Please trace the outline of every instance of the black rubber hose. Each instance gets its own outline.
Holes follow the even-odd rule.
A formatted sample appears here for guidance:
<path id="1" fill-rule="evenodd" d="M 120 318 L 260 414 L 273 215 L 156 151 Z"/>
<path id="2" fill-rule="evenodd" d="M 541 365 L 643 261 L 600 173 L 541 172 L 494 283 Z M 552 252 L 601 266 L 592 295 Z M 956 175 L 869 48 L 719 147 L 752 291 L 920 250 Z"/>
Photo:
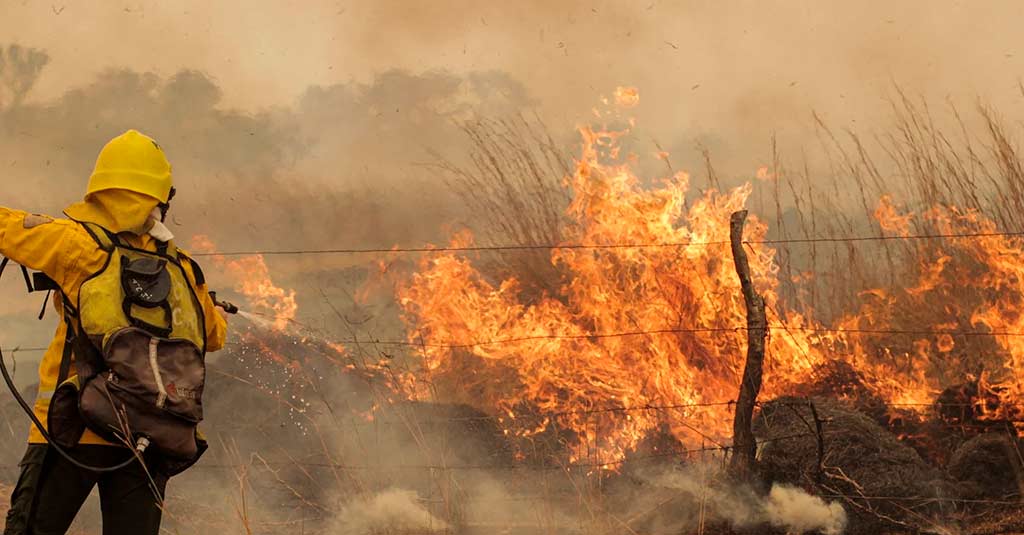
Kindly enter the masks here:
<path id="1" fill-rule="evenodd" d="M 130 465 L 138 459 L 134 451 L 129 459 L 117 465 L 106 467 L 98 467 L 85 464 L 80 462 L 74 458 L 60 446 L 54 442 L 47 431 L 45 426 L 39 420 L 32 409 L 20 394 L 17 389 L 9 373 L 3 356 L 2 349 L 0 349 L 0 370 L 9 389 L 20 405 L 40 431 L 43 436 L 56 451 L 71 463 L 78 467 L 92 472 L 103 473 L 117 471 Z"/>

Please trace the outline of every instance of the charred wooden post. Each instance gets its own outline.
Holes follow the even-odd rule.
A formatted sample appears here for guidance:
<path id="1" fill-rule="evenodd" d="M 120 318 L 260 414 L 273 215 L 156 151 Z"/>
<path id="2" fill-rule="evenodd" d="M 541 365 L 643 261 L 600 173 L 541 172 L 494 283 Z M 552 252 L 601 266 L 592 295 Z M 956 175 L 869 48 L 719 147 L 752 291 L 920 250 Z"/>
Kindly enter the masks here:
<path id="1" fill-rule="evenodd" d="M 743 231 L 748 212 L 744 210 L 732 214 L 730 222 L 730 239 L 735 268 L 739 277 L 746 306 L 748 347 L 743 375 L 735 410 L 734 423 L 733 454 L 731 460 L 731 468 L 736 476 L 748 478 L 752 475 L 755 464 L 756 446 L 752 428 L 753 410 L 762 385 L 762 378 L 767 326 L 764 299 L 754 291 L 748 259 L 742 241 Z"/>
<path id="2" fill-rule="evenodd" d="M 808 399 L 808 403 L 814 420 L 815 428 L 815 434 L 817 446 L 817 467 L 815 475 L 815 483 L 819 485 L 823 482 L 821 481 L 824 471 L 824 453 L 823 430 L 822 421 L 818 413 L 816 406 L 812 400 Z"/>

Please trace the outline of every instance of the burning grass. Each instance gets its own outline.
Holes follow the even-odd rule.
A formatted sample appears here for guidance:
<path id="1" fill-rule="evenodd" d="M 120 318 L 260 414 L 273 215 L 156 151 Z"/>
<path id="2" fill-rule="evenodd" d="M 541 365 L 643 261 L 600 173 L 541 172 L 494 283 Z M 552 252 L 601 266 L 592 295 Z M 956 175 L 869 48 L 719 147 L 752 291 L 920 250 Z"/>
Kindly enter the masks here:
<path id="1" fill-rule="evenodd" d="M 713 406 L 734 397 L 745 347 L 739 331 L 745 311 L 726 247 L 729 213 L 744 207 L 754 187 L 749 183 L 727 191 L 707 190 L 698 196 L 689 195 L 689 177 L 680 172 L 645 189 L 632 171 L 634 157 L 621 153 L 619 141 L 629 130 L 584 130 L 581 152 L 566 183 L 572 196 L 545 255 L 562 282 L 558 289 L 531 293 L 536 270 L 496 278 L 467 256 L 448 251 L 423 257 L 415 274 L 398 284 L 397 298 L 404 311 L 411 341 L 423 341 L 421 377 L 437 387 L 429 395 L 470 404 L 491 415 L 505 418 L 514 432 L 528 437 L 553 424 L 576 432 L 573 459 L 594 446 L 612 460 L 621 459 L 651 431 L 667 424 L 675 438 L 689 445 L 705 438 L 728 440 L 729 408 Z M 878 259 L 859 249 L 886 254 L 891 286 L 872 286 L 884 273 L 854 284 L 859 305 L 841 313 L 819 314 L 809 302 L 783 297 L 787 285 L 782 276 L 799 260 L 790 249 L 781 253 L 768 240 L 768 224 L 755 220 L 746 236 L 755 283 L 772 314 L 764 395 L 772 397 L 795 392 L 833 362 L 844 362 L 856 371 L 863 386 L 896 414 L 927 408 L 947 385 L 976 378 L 981 391 L 972 401 L 980 419 L 1017 422 L 1024 398 L 1024 368 L 1016 341 L 1024 326 L 1020 324 L 1023 243 L 1018 236 L 999 234 L 997 224 L 978 208 L 937 203 L 918 213 L 901 208 L 883 194 L 871 212 L 878 237 L 844 243 L 859 256 L 835 256 L 826 272 L 848 278 L 850 273 L 869 272 Z M 632 414 L 624 421 L 610 415 L 595 424 L 575 416 L 588 412 L 649 406 L 701 408 Z M 535 193 L 502 181 L 502 196 L 524 202 Z M 531 246 L 541 233 L 517 230 L 504 235 L 512 243 Z M 557 414 L 541 424 L 516 425 L 517 413 Z M 865 152 L 856 166 L 846 160 L 851 173 L 869 169 L 880 185 L 881 177 Z M 524 217 L 517 224 L 550 227 L 552 220 Z M 456 249 L 474 243 L 465 231 L 451 241 Z M 784 176 L 779 169 L 761 174 L 777 184 Z M 909 238 L 912 230 L 937 238 Z M 790 296 L 804 295 L 807 288 L 789 289 Z M 935 202 L 936 188 L 922 201 Z M 811 290 L 821 284 L 810 278 Z"/>
<path id="2" fill-rule="evenodd" d="M 515 244 L 522 249 L 468 254 L 450 250 L 424 254 L 409 274 L 385 264 L 408 334 L 406 352 L 358 336 L 340 345 L 303 332 L 299 344 L 272 343 L 264 330 L 248 340 L 300 378 L 328 366 L 363 385 L 339 399 L 320 394 L 301 428 L 315 446 L 304 456 L 326 464 L 338 495 L 329 496 L 301 459 L 270 474 L 328 523 L 325 512 L 361 502 L 370 513 L 397 499 L 403 521 L 389 529 L 468 533 L 498 529 L 592 533 L 731 532 L 772 525 L 757 492 L 737 488 L 713 466 L 730 444 L 731 409 L 744 352 L 743 306 L 727 248 L 729 213 L 745 206 L 756 191 L 773 196 L 775 209 L 753 219 L 746 234 L 756 286 L 768 303 L 770 330 L 763 400 L 757 419 L 762 465 L 769 480 L 818 494 L 822 512 L 842 503 L 854 533 L 957 529 L 974 534 L 1010 529 L 1018 522 L 1007 506 L 1020 500 L 1020 413 L 1023 397 L 1019 344 L 1023 242 L 1016 236 L 999 234 L 1019 223 L 1006 207 L 992 208 L 1003 195 L 1013 202 L 1016 158 L 1006 133 L 989 111 L 980 113 L 993 148 L 988 156 L 945 139 L 923 112 L 899 95 L 896 135 L 880 140 L 902 182 L 883 174 L 857 135 L 844 142 L 819 123 L 837 177 L 856 188 L 820 188 L 809 173 L 789 173 L 773 148 L 772 165 L 757 170 L 757 179 L 730 189 L 718 188 L 719 176 L 700 194 L 691 193 L 690 176 L 679 172 L 646 186 L 633 172 L 635 159 L 619 148 L 630 127 L 582 129 L 582 152 L 569 164 L 542 132 L 522 122 L 483 122 L 465 127 L 476 151 L 468 168 L 446 161 L 438 164 L 484 221 L 475 234 L 459 232 L 451 246 Z M 238 286 L 273 316 L 263 327 L 293 330 L 294 295 L 274 287 L 261 260 L 244 265 L 248 284 Z M 486 505 L 537 516 L 531 520 L 481 517 L 478 494 Z M 378 456 L 382 425 L 388 428 L 384 443 L 398 446 L 402 463 Z M 834 523 L 805 527 L 794 520 L 780 531 L 836 531 Z M 749 506 L 747 517 L 722 515 L 727 503 Z M 664 476 L 682 467 L 690 475 L 670 486 Z M 368 447 L 365 425 L 374 425 L 377 447 Z M 310 363 L 307 349 L 314 346 L 324 363 Z M 869 239 L 821 243 L 820 237 Z M 618 111 L 603 116 L 631 126 Z"/>
<path id="3" fill-rule="evenodd" d="M 852 384 L 833 386 L 832 393 L 861 411 L 831 417 L 856 436 L 859 422 L 872 425 L 867 447 L 909 454 L 889 463 L 950 487 L 950 479 L 934 475 L 945 462 L 963 455 L 950 437 L 964 434 L 933 418 L 934 404 L 944 390 L 970 381 L 974 389 L 958 406 L 970 408 L 977 433 L 996 425 L 1010 432 L 1008 446 L 1019 452 L 1018 435 L 1024 432 L 1024 363 L 1020 354 L 1024 241 L 1014 233 L 1021 221 L 1005 207 L 1018 202 L 1019 160 L 1007 133 L 991 110 L 978 109 L 987 140 L 966 137 L 958 145 L 937 128 L 929 113 L 898 92 L 895 134 L 878 140 L 898 180 L 884 173 L 861 138 L 851 133 L 845 143 L 818 121 L 837 178 L 856 188 L 815 188 L 809 172 L 790 177 L 773 147 L 773 165 L 757 171 L 758 181 L 729 190 L 709 188 L 699 195 L 689 193 L 689 176 L 680 173 L 644 188 L 633 172 L 634 156 L 622 153 L 618 142 L 630 129 L 581 129 L 582 147 L 565 184 L 572 193 L 561 220 L 524 217 L 516 221 L 536 230 L 499 233 L 507 244 L 537 245 L 522 235 L 552 237 L 546 270 L 557 272 L 558 288 L 534 280 L 543 269 L 491 271 L 464 254 L 444 253 L 423 257 L 415 274 L 398 284 L 398 293 L 412 340 L 423 341 L 421 378 L 434 386 L 428 398 L 466 403 L 502 421 L 513 435 L 526 439 L 554 429 L 567 430 L 568 461 L 627 459 L 649 436 L 665 433 L 682 446 L 728 441 L 731 410 L 714 404 L 734 397 L 745 347 L 735 328 L 743 323 L 743 306 L 725 246 L 729 213 L 744 207 L 755 186 L 775 197 L 775 213 L 764 213 L 747 234 L 755 283 L 767 301 L 772 329 L 766 365 L 765 399 L 798 393 L 842 366 Z M 949 512 L 941 508 L 909 514 L 905 507 L 881 512 L 870 505 L 864 512 L 896 529 L 918 529 Z M 527 201 L 535 192 L 505 181 L 496 183 L 508 207 Z M 932 503 L 964 498 L 948 491 L 941 497 L 904 484 L 904 494 Z M 860 224 L 851 214 L 859 204 L 871 219 Z M 471 234 L 460 233 L 451 245 L 472 244 Z M 968 132 L 957 109 L 952 116 Z M 858 399 L 844 389 L 856 385 Z M 540 413 L 544 420 L 519 417 Z"/>
<path id="4" fill-rule="evenodd" d="M 437 164 L 482 223 L 452 236 L 452 247 L 516 245 L 518 250 L 426 253 L 407 269 L 385 261 L 386 275 L 367 287 L 392 289 L 408 337 L 382 342 L 330 302 L 330 309 L 349 334 L 345 339 L 296 323 L 299 299 L 274 281 L 262 257 L 214 262 L 250 302 L 252 329 L 233 342 L 230 358 L 211 366 L 211 407 L 234 407 L 210 418 L 224 429 L 210 458 L 195 471 L 219 469 L 232 514 L 226 522 L 207 491 L 172 508 L 243 527 L 246 533 L 312 532 L 447 533 L 634 533 L 839 532 L 848 518 L 850 532 L 994 533 L 1021 528 L 1023 383 L 1024 240 L 1004 231 L 1020 230 L 1020 167 L 1009 136 L 991 111 L 980 110 L 985 139 L 949 140 L 921 108 L 899 94 L 894 134 L 878 139 L 894 173 L 883 172 L 860 136 L 841 140 L 820 122 L 823 145 L 831 156 L 833 186 L 806 171 L 790 172 L 773 146 L 771 162 L 731 189 L 708 165 L 708 186 L 695 193 L 690 175 L 678 172 L 648 184 L 635 175 L 636 158 L 620 149 L 633 124 L 623 114 L 639 100 L 637 91 L 621 90 L 599 115 L 614 126 L 581 129 L 581 150 L 570 160 L 536 123 L 484 121 L 464 127 L 474 150 L 467 167 L 446 160 Z M 748 205 L 753 194 L 775 200 L 748 224 L 747 243 L 755 285 L 767 301 L 771 328 L 760 408 L 756 418 L 763 472 L 778 491 L 745 488 L 719 469 L 731 443 L 732 409 L 745 352 L 744 305 L 727 247 L 729 214 Z M 812 518 L 789 514 L 795 509 L 818 511 Z"/>

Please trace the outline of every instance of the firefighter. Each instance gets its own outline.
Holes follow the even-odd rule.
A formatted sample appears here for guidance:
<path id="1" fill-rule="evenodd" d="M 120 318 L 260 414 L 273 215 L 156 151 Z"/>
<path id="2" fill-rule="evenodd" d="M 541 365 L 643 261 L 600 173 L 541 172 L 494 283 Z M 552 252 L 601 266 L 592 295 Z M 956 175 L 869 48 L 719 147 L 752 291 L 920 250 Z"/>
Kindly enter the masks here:
<path id="1" fill-rule="evenodd" d="M 26 267 L 46 274 L 59 288 L 53 303 L 62 319 L 39 367 L 39 386 L 33 413 L 46 430 L 57 420 L 78 419 L 78 413 L 53 416 L 51 401 L 61 385 L 69 382 L 82 389 L 83 339 L 87 338 L 83 325 L 87 310 L 73 310 L 85 293 L 79 290 L 107 271 L 116 247 L 122 263 L 128 265 L 129 251 L 138 256 L 157 251 L 165 255 L 173 236 L 163 222 L 173 195 L 171 167 L 157 142 L 132 129 L 110 141 L 100 152 L 83 201 L 66 208 L 64 218 L 53 218 L 0 207 L 0 255 Z M 37 425 L 33 424 L 6 520 L 5 535 L 63 535 L 95 485 L 99 487 L 104 534 L 156 535 L 159 531 L 165 486 L 170 475 L 184 468 L 167 470 L 159 447 L 145 449 L 141 439 L 135 451 L 130 437 L 120 440 L 92 425 L 79 428 L 66 452 L 57 450 L 60 440 L 49 443 Z M 177 279 L 165 276 L 164 280 L 184 286 L 195 311 L 195 353 L 221 350 L 226 336 L 226 321 L 216 308 L 197 263 L 176 248 L 164 264 L 173 265 Z M 174 384 L 164 385 L 156 368 L 155 352 L 151 351 L 158 385 L 165 401 Z M 118 321 L 131 320 L 136 327 L 130 302 Z M 169 327 L 162 338 L 152 335 L 155 344 L 174 340 Z M 169 317 L 169 323 L 180 324 L 180 302 Z M 107 471 L 90 470 L 86 466 L 107 466 Z M 196 458 L 205 446 L 197 432 L 196 444 L 202 442 Z M 99 288 L 99 293 L 119 291 Z M 171 288 L 177 296 L 184 290 Z"/>

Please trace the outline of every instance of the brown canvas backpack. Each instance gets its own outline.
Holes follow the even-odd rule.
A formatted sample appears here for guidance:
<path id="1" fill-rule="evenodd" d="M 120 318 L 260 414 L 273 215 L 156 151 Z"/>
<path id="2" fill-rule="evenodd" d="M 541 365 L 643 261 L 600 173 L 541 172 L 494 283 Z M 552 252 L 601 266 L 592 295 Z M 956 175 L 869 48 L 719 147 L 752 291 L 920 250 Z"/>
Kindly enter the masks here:
<path id="1" fill-rule="evenodd" d="M 203 276 L 197 265 L 175 248 L 173 242 L 162 243 L 156 252 L 133 248 L 108 231 L 92 223 L 81 223 L 109 257 L 105 266 L 82 284 L 76 306 L 64 306 L 69 334 L 68 345 L 74 348 L 73 371 L 69 350 L 65 350 L 57 388 L 50 406 L 47 425 L 53 440 L 65 448 L 76 445 L 86 426 L 104 439 L 138 449 L 139 443 L 157 451 L 168 475 L 176 474 L 195 463 L 207 447 L 197 427 L 203 416 L 202 397 L 205 380 L 206 330 L 202 306 L 182 264 L 189 261 L 197 280 Z"/>

